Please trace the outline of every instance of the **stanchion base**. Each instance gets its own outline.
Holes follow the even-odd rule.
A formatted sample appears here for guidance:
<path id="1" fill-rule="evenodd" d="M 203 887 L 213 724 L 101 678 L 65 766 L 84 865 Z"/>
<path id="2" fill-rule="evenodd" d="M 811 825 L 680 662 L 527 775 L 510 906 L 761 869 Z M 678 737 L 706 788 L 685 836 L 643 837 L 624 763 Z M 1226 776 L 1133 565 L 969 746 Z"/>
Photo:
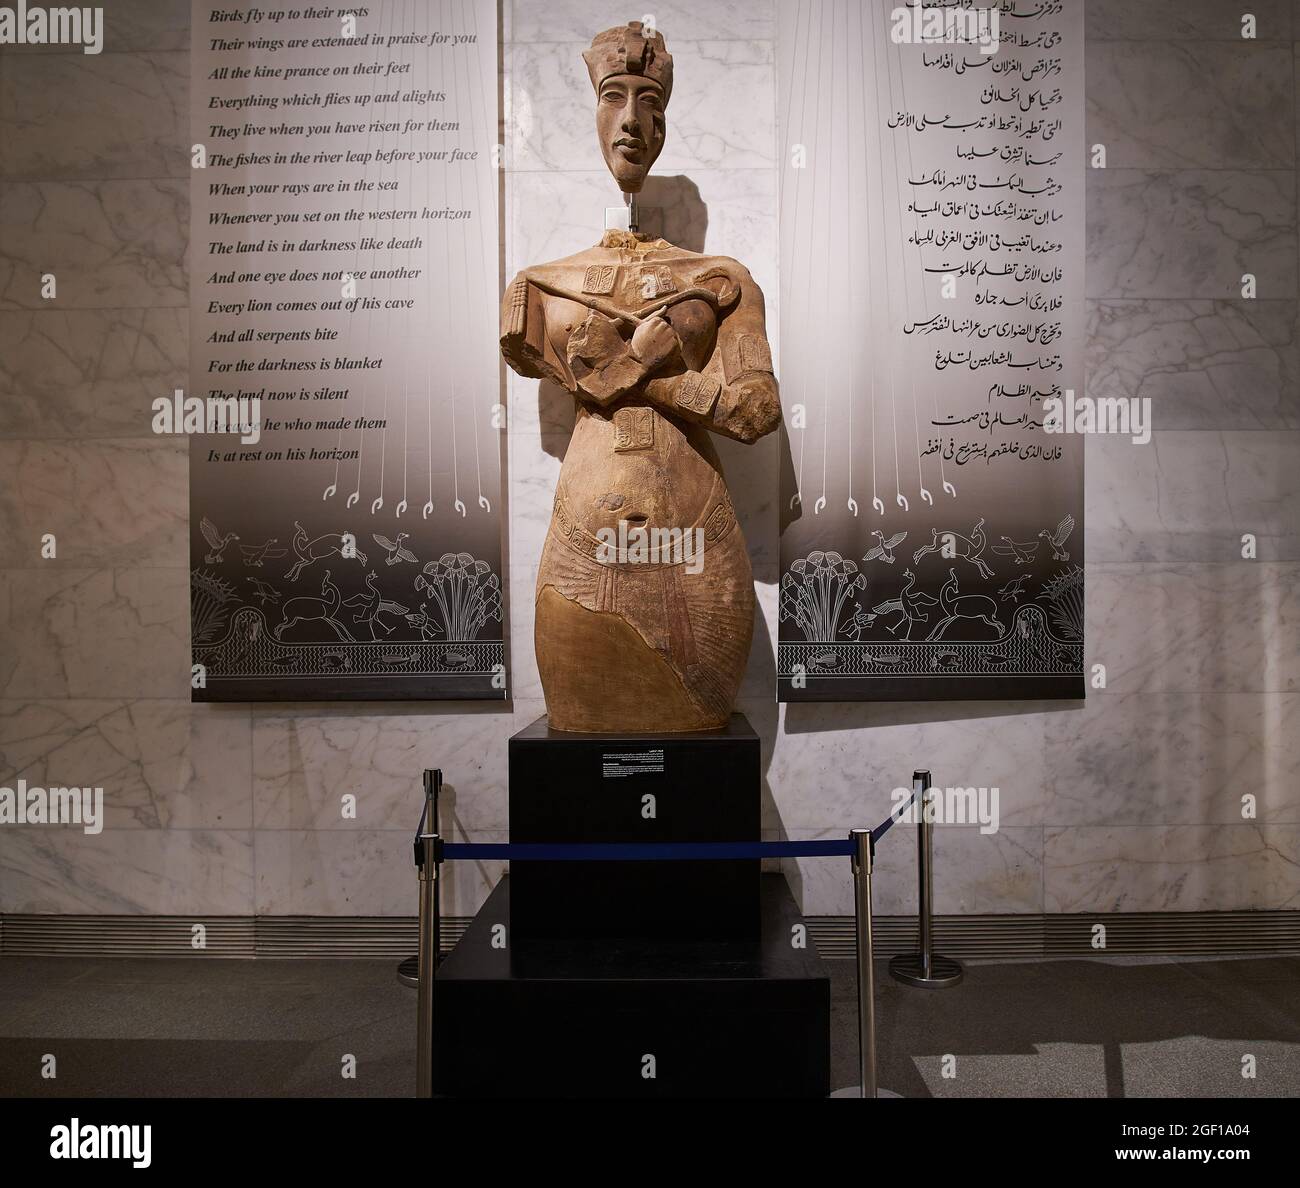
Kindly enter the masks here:
<path id="1" fill-rule="evenodd" d="M 397 970 L 397 979 L 403 985 L 413 989 L 418 989 L 418 956 L 412 956 L 399 963 Z M 445 959 L 444 955 L 440 955 L 438 965 Z"/>
<path id="2" fill-rule="evenodd" d="M 830 1099 L 847 1098 L 862 1099 L 861 1086 L 854 1085 L 835 1090 L 830 1095 Z M 887 1089 L 877 1088 L 876 1099 L 901 1099 L 903 1095 Z"/>
<path id="3" fill-rule="evenodd" d="M 925 988 L 945 988 L 957 985 L 963 979 L 964 971 L 959 961 L 938 955 L 932 955 L 929 976 L 924 975 L 921 954 L 896 955 L 889 961 L 889 972 L 894 979 L 907 985 Z"/>

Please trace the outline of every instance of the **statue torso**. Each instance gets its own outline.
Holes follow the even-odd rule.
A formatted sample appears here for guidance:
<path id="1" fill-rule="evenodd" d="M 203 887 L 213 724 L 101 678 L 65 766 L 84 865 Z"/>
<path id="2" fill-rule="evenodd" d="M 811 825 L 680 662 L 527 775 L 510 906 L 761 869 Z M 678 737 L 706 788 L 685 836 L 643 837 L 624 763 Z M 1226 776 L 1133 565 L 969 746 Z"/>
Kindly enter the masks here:
<path id="1" fill-rule="evenodd" d="M 593 535 L 601 528 L 616 528 L 620 520 L 666 527 L 690 527 L 710 511 L 710 498 L 722 471 L 709 433 L 704 428 L 665 414 L 634 392 L 614 405 L 602 408 L 579 398 L 572 438 L 564 459 L 560 481 L 561 494 L 576 521 Z M 633 248 L 597 247 L 564 260 L 527 269 L 527 275 L 603 303 L 619 312 L 643 312 L 657 301 L 694 286 L 696 275 L 726 260 L 681 250 L 660 240 Z M 682 343 L 682 361 L 689 370 L 700 371 L 707 365 L 716 345 L 718 319 L 708 301 L 689 299 L 672 304 L 664 314 Z M 581 327 L 590 309 L 584 304 L 547 294 L 544 301 L 548 337 L 561 359 L 567 356 L 570 337 Z M 626 322 L 617 327 L 622 338 L 630 340 L 634 327 Z"/>

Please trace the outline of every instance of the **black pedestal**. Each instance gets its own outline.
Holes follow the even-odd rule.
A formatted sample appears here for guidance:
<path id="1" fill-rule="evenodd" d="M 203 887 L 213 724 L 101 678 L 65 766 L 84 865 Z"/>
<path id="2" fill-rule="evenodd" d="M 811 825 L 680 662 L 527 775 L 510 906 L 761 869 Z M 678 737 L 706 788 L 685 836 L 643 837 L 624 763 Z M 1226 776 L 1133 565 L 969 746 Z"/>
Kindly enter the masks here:
<path id="1" fill-rule="evenodd" d="M 782 875 L 761 875 L 758 860 L 516 862 L 439 969 L 435 985 L 435 1088 L 440 1094 L 477 1097 L 824 1097 L 829 1089 L 829 979 L 817 954 L 797 945 L 799 914 Z M 760 840 L 760 742 L 743 716 L 733 715 L 727 729 L 699 734 L 611 736 L 552 732 L 543 718 L 509 740 L 510 838 L 515 843 L 743 842 Z"/>
<path id="2" fill-rule="evenodd" d="M 693 1097 L 698 1098 L 825 1097 L 829 1090 L 829 980 L 815 952 L 792 944 L 800 915 L 781 875 L 762 875 L 755 915 L 761 925 L 757 941 L 650 940 L 520 940 L 511 918 L 520 906 L 515 876 L 504 878 L 439 970 L 435 987 L 436 1036 L 435 1092 L 457 1096 L 590 1098 Z M 505 925 L 506 947 L 493 947 L 494 927 Z"/>
<path id="3" fill-rule="evenodd" d="M 760 745 L 746 718 L 735 713 L 724 730 L 684 734 L 614 736 L 550 731 L 544 717 L 513 736 L 509 744 L 510 841 L 517 843 L 560 842 L 757 842 L 760 838 Z M 700 938 L 752 940 L 758 936 L 758 860 L 642 862 L 512 862 L 513 897 L 512 928 L 515 941 L 543 938 Z"/>

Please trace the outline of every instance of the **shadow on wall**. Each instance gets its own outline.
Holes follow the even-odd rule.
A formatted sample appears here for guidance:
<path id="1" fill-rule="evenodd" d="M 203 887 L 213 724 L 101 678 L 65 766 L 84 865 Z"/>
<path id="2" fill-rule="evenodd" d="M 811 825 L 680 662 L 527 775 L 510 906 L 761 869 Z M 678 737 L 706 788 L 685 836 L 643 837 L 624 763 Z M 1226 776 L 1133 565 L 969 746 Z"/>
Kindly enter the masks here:
<path id="1" fill-rule="evenodd" d="M 1077 736 L 1084 702 L 1047 700 L 993 702 L 971 701 L 895 702 L 786 702 L 783 723 L 778 719 L 774 703 L 770 723 L 765 712 L 755 724 L 763 738 L 763 790 L 765 815 L 774 818 L 780 816 L 768 777 L 770 754 L 775 735 L 829 734 L 911 725 L 996 719 L 1016 719 L 1036 714 L 1057 715 L 1051 728 L 1054 737 L 1062 743 Z M 911 758 L 912 769 L 931 768 L 939 786 L 955 778 L 941 769 L 950 756 L 917 754 Z M 803 903 L 803 875 L 798 863 L 786 861 L 781 868 L 798 902 Z M 872 736 L 865 732 L 852 742 L 862 752 L 864 770 L 872 753 Z M 910 772 L 901 768 L 894 784 L 908 784 Z M 890 806 L 882 800 L 878 817 L 882 820 Z M 789 840 L 783 823 L 779 827 L 780 840 Z M 865 823 L 872 827 L 879 822 L 873 819 Z M 812 772 L 809 779 L 816 779 L 820 773 Z"/>
<path id="2" fill-rule="evenodd" d="M 703 253 L 707 244 L 708 210 L 695 183 L 684 175 L 664 177 L 648 177 L 638 203 L 644 211 L 641 230 L 646 233 L 662 237 L 678 247 L 694 252 Z"/>

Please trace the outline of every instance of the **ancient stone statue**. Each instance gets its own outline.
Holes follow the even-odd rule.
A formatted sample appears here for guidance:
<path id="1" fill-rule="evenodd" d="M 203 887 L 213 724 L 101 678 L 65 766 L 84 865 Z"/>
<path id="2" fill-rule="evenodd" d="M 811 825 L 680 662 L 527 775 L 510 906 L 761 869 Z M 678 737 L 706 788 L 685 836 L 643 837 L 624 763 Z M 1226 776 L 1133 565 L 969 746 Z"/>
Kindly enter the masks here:
<path id="1" fill-rule="evenodd" d="M 575 396 L 576 422 L 562 468 L 537 580 L 535 643 L 551 728 L 565 731 L 674 732 L 719 728 L 728 720 L 747 661 L 755 604 L 749 560 L 710 432 L 750 443 L 777 428 L 781 412 L 765 328 L 763 295 L 743 265 L 725 256 L 701 255 L 640 234 L 607 230 L 596 246 L 564 259 L 527 268 L 506 288 L 500 340 L 507 363 L 523 376 L 554 381 Z M 598 34 L 584 57 L 597 97 L 596 124 L 606 165 L 625 194 L 637 194 L 664 144 L 674 65 L 661 35 L 636 22 Z"/>

